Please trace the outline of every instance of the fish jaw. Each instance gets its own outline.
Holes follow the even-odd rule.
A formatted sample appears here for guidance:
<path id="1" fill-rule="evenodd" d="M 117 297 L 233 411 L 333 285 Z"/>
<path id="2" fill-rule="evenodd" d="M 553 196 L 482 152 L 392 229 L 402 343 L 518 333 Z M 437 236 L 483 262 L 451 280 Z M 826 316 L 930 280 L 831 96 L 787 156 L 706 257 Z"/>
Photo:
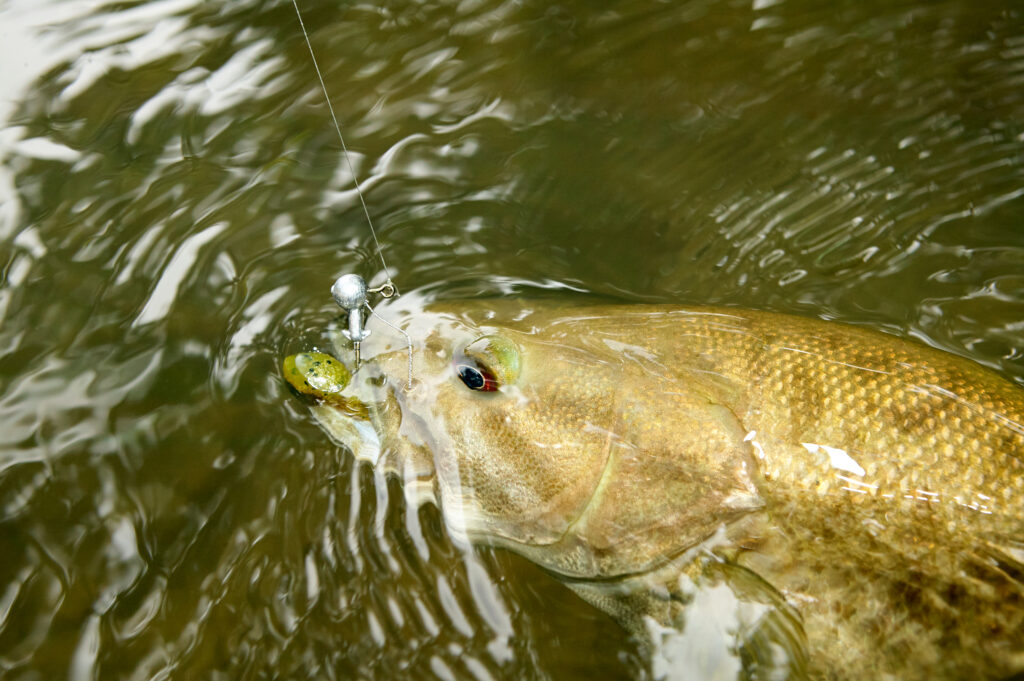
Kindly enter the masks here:
<path id="1" fill-rule="evenodd" d="M 382 448 L 380 435 L 377 430 L 369 420 L 353 416 L 350 412 L 331 404 L 317 404 L 312 409 L 313 414 L 322 427 L 338 442 L 349 449 L 357 460 L 365 461 L 376 468 L 381 459 Z"/>
<path id="2" fill-rule="evenodd" d="M 364 363 L 352 373 L 352 380 L 337 399 L 328 401 L 321 400 L 312 409 L 315 418 L 334 440 L 349 449 L 357 460 L 366 461 L 380 473 L 397 475 L 408 484 L 417 486 L 420 490 L 415 496 L 422 502 L 433 499 L 430 495 L 424 496 L 422 490 L 430 487 L 435 472 L 432 457 L 427 447 L 422 427 L 403 405 L 407 386 L 390 382 L 381 368 L 382 364 L 390 366 L 396 362 L 386 355 L 378 361 Z"/>
<path id="3" fill-rule="evenodd" d="M 401 474 L 408 480 L 421 482 L 433 476 L 431 460 L 410 444 L 410 438 L 398 432 L 401 421 L 400 412 L 393 394 L 383 385 L 383 376 L 371 366 L 352 372 L 346 364 L 333 355 L 316 351 L 310 351 L 288 356 L 282 362 L 283 376 L 293 389 L 313 402 L 311 410 L 314 417 L 335 442 L 347 448 L 357 460 L 365 461 L 379 471 Z"/>

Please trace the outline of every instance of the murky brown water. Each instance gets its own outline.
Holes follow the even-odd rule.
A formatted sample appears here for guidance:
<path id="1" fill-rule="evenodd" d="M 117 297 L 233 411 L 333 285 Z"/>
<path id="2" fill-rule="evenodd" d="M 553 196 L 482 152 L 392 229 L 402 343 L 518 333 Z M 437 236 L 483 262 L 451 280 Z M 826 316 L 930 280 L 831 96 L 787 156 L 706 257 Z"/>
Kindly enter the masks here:
<path id="1" fill-rule="evenodd" d="M 370 239 L 290 2 L 164 0 L 149 3 L 10 0 L 0 8 L 0 556 L 0 675 L 6 679 L 287 678 L 648 678 L 644 658 L 619 628 L 527 562 L 502 551 L 456 549 L 432 506 L 409 514 L 397 490 L 328 442 L 279 379 L 278 360 L 287 352 L 324 342 L 323 327 L 338 313 L 327 291 L 339 272 L 379 273 Z M 750 306 L 835 318 L 917 337 L 1024 379 L 1024 15 L 1014 2 L 609 2 L 546 3 L 484 0 L 342 4 L 306 0 L 300 3 L 397 284 L 449 297 L 581 290 L 629 301 L 684 301 Z"/>

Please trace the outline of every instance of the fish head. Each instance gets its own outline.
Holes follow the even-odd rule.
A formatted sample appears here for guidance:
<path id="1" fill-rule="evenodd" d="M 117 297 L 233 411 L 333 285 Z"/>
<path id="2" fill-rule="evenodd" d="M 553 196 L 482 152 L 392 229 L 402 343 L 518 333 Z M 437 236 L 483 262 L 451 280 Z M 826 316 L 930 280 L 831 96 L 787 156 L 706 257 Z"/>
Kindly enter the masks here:
<path id="1" fill-rule="evenodd" d="M 399 322 L 411 339 L 411 358 L 402 336 L 389 337 L 385 328 L 364 345 L 365 361 L 330 398 L 319 397 L 314 413 L 329 432 L 379 469 L 402 476 L 408 487 L 438 502 L 451 534 L 469 541 L 511 548 L 556 573 L 575 578 L 609 577 L 648 569 L 707 538 L 728 521 L 760 505 L 748 441 L 732 410 L 738 387 L 698 366 L 683 371 L 658 343 L 635 344 L 637 332 L 671 335 L 672 325 L 659 318 L 626 318 L 600 307 L 583 313 L 566 308 L 496 302 L 435 305 L 409 313 Z M 339 343 L 339 357 L 347 352 L 346 343 Z"/>

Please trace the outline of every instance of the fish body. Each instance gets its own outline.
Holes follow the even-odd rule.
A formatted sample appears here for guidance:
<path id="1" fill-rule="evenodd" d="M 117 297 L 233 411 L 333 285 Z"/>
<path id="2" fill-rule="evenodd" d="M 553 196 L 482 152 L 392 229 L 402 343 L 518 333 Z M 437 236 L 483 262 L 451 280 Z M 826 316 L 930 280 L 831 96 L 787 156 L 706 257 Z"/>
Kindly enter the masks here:
<path id="1" fill-rule="evenodd" d="M 692 673 L 675 652 L 691 647 L 702 617 L 732 602 L 724 650 L 738 677 L 760 678 L 775 674 L 811 678 L 1007 678 L 1024 670 L 1024 390 L 993 372 L 960 357 L 870 330 L 781 314 L 721 308 L 654 306 L 573 307 L 515 301 L 482 301 L 416 309 L 401 320 L 413 340 L 413 387 L 406 388 L 407 358 L 400 341 L 363 347 L 373 358 L 354 374 L 343 404 L 366 405 L 366 419 L 327 400 L 314 409 L 328 431 L 383 469 L 400 474 L 411 488 L 438 502 L 453 533 L 479 543 L 510 548 L 542 566 L 652 645 L 656 677 Z"/>

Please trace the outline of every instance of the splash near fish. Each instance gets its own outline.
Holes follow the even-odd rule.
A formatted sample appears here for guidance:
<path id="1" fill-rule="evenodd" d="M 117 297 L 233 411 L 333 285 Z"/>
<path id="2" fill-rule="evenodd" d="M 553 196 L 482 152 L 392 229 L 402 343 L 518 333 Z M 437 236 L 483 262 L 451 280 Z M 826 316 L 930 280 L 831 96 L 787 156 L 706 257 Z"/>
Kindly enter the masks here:
<path id="1" fill-rule="evenodd" d="M 379 470 L 400 476 L 419 500 L 438 503 L 452 536 L 517 552 L 548 570 L 647 644 L 656 678 L 769 677 L 855 679 L 1007 678 L 1024 671 L 1024 390 L 989 370 L 951 354 L 866 329 L 786 315 L 737 309 L 638 305 L 585 307 L 506 300 L 415 305 L 411 308 L 390 315 L 411 338 L 415 383 L 407 385 L 407 349 L 382 332 L 364 340 L 362 367 L 307 386 L 310 362 L 285 359 L 285 377 L 294 389 L 313 398 L 313 412 L 329 434 Z M 352 354 L 345 338 L 338 337 L 337 357 Z"/>

